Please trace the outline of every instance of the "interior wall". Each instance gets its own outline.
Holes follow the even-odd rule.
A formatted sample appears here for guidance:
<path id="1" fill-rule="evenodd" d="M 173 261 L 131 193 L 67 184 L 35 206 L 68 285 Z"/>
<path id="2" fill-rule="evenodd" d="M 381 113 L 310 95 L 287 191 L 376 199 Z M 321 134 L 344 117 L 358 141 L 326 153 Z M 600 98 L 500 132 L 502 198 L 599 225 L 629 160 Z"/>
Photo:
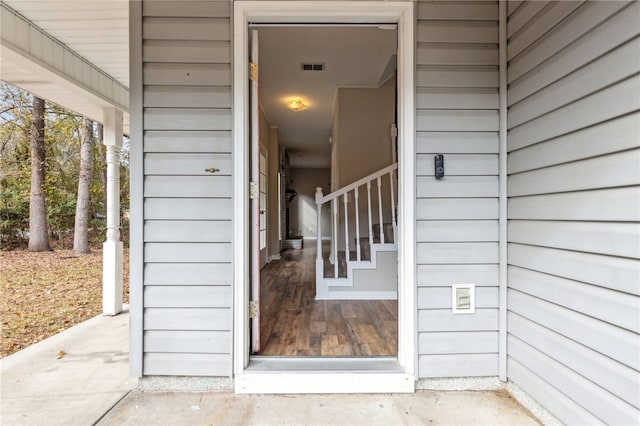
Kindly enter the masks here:
<path id="1" fill-rule="evenodd" d="M 280 171 L 280 149 L 277 126 L 269 128 L 269 156 L 268 177 L 269 181 L 268 204 L 268 227 L 267 231 L 268 235 L 268 260 L 279 259 L 281 246 L 280 229 L 280 208 L 281 204 L 279 199 L 280 189 L 278 185 L 278 175 Z"/>
<path id="2" fill-rule="evenodd" d="M 314 169 L 310 168 L 304 169 L 292 168 L 290 187 L 297 191 L 297 195 L 290 204 L 290 224 L 292 235 L 300 235 L 306 239 L 316 239 L 317 231 L 317 210 L 315 202 L 315 193 L 317 187 L 327 188 L 330 184 L 331 174 L 329 169 Z M 323 208 L 322 217 L 322 236 L 325 240 L 330 237 L 331 222 L 329 208 Z"/>
<path id="3" fill-rule="evenodd" d="M 395 122 L 396 94 L 396 80 L 394 75 L 378 88 L 339 88 L 337 95 L 337 113 L 338 119 L 334 121 L 334 129 L 332 138 L 337 140 L 336 151 L 337 175 L 338 189 L 391 164 L 392 160 L 390 128 Z"/>
<path id="4" fill-rule="evenodd" d="M 508 377 L 566 424 L 637 424 L 640 417 L 640 231 L 640 25 L 640 2 L 564 2 L 510 2 L 508 25 L 508 152 L 508 212 Z"/>

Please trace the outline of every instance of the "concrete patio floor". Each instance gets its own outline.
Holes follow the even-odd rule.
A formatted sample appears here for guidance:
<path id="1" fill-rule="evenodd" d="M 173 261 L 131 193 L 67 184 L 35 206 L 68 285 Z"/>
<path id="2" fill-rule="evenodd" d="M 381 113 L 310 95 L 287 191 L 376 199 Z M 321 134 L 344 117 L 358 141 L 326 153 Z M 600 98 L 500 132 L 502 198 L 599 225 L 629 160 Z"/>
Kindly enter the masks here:
<path id="1" fill-rule="evenodd" d="M 538 421 L 504 391 L 451 392 L 433 391 L 419 391 L 414 394 L 332 395 L 238 395 L 228 392 L 143 392 L 137 389 L 137 380 L 128 376 L 128 312 L 112 317 L 99 316 L 0 360 L 1 386 L 0 424 L 5 425 L 233 425 L 499 425 L 538 425 Z M 57 360 L 59 350 L 65 350 L 65 355 Z"/>

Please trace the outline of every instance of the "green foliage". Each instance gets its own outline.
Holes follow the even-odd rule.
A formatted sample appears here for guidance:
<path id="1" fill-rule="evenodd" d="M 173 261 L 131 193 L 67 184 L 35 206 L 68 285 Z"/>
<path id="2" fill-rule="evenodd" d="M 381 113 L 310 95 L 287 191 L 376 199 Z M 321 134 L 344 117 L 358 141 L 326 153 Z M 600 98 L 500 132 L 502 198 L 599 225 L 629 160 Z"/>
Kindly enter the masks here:
<path id="1" fill-rule="evenodd" d="M 28 240 L 29 219 L 30 163 L 29 140 L 31 120 L 32 96 L 2 81 L 0 89 L 0 247 L 4 250 L 25 245 Z M 44 188 L 50 234 L 53 243 L 57 242 L 61 248 L 69 248 L 74 226 L 80 156 L 82 117 L 57 105 L 47 102 L 45 116 L 45 141 L 46 149 L 45 184 Z M 90 237 L 95 244 L 104 240 L 106 208 L 105 201 L 105 150 L 97 136 L 98 125 L 94 125 L 93 171 L 90 189 L 91 203 L 90 210 L 92 228 Z M 128 210 L 129 167 L 121 167 L 121 198 L 123 211 Z M 128 235 L 123 228 L 123 239 Z"/>

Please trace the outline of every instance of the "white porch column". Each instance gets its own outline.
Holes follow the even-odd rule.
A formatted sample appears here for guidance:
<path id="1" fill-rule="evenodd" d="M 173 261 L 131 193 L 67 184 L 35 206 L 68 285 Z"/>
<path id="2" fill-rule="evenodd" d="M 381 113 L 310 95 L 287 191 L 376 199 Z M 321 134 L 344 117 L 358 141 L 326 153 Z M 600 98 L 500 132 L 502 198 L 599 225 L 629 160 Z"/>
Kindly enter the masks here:
<path id="1" fill-rule="evenodd" d="M 122 311 L 123 273 L 123 244 L 120 240 L 120 150 L 122 145 L 123 131 L 123 116 L 122 111 L 114 108 L 105 108 L 104 113 L 104 144 L 106 148 L 107 178 L 107 208 L 106 219 L 107 223 L 106 240 L 103 244 L 103 315 L 116 315 Z"/>

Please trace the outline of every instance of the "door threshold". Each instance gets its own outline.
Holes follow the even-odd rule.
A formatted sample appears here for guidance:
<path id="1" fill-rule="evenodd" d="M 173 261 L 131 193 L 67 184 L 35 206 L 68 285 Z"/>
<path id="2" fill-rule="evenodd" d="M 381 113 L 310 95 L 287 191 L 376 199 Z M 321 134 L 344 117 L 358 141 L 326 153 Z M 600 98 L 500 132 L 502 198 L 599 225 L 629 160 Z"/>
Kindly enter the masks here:
<path id="1" fill-rule="evenodd" d="M 250 359 L 248 367 L 235 377 L 235 392 L 244 394 L 267 393 L 271 394 L 330 393 L 414 393 L 414 375 L 406 373 L 395 357 L 267 357 L 255 356 Z"/>

